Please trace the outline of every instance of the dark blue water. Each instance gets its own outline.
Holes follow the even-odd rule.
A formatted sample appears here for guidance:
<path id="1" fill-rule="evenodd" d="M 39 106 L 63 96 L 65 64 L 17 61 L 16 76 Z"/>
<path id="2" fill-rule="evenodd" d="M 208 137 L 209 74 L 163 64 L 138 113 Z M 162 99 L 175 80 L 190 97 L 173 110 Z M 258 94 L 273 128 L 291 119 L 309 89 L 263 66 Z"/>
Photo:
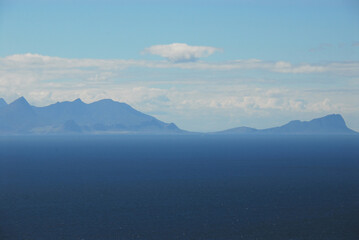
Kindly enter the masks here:
<path id="1" fill-rule="evenodd" d="M 330 137 L 259 137 L 177 136 L 109 136 L 69 137 L 0 137 L 0 239 L 15 240 L 55 240 L 60 239 L 71 240 L 154 239 L 171 240 L 175 239 L 212 240 L 262 239 L 287 240 L 311 239 L 315 240 L 346 239 L 359 240 L 359 138 L 354 136 Z"/>

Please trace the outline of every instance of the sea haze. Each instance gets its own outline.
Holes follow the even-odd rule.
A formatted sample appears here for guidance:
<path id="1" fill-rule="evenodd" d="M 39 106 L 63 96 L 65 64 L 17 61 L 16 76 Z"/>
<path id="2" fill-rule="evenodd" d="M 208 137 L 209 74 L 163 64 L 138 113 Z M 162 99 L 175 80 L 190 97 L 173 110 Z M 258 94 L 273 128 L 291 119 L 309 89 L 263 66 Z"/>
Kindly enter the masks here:
<path id="1" fill-rule="evenodd" d="M 0 240 L 26 239 L 107 240 L 129 239 L 158 240 L 184 239 L 207 240 L 270 239 L 280 240 L 299 239 L 327 240 L 334 239 L 356 240 L 359 236 L 359 139 L 357 135 L 337 136 L 239 136 L 199 135 L 146 136 L 134 135 L 110 136 L 76 136 L 22 136 L 0 137 Z"/>

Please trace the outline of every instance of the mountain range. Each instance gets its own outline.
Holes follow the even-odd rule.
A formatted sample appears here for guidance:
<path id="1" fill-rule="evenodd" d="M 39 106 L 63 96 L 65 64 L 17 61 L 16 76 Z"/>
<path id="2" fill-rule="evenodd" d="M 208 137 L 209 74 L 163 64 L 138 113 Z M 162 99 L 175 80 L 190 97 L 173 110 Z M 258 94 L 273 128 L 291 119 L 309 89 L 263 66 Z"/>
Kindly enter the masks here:
<path id="1" fill-rule="evenodd" d="M 71 102 L 67 101 L 63 102 L 59 102 L 45 107 L 37 107 L 30 105 L 24 97 L 21 97 L 8 105 L 3 99 L 0 99 L 0 133 L 11 134 L 11 133 L 26 134 L 45 134 L 68 133 L 124 133 L 128 132 L 159 133 L 179 133 L 184 131 L 179 129 L 174 123 L 165 123 L 153 117 L 137 111 L 127 104 L 118 102 L 108 99 L 102 100 L 88 104 L 84 103 L 81 99 L 77 99 Z"/>
<path id="2" fill-rule="evenodd" d="M 178 128 L 174 123 L 166 123 L 146 114 L 139 112 L 126 103 L 117 102 L 110 99 L 105 99 L 88 104 L 84 103 L 80 98 L 73 101 L 58 102 L 44 107 L 38 107 L 30 105 L 24 97 L 20 97 L 8 105 L 4 99 L 0 98 L 0 134 L 64 134 L 68 133 L 103 134 L 135 133 L 164 134 L 196 134 Z M 296 120 L 279 127 L 264 129 L 258 129 L 246 127 L 240 127 L 212 133 L 210 134 L 308 134 L 355 134 L 357 133 L 347 127 L 342 116 L 338 114 L 333 114 L 320 118 L 314 119 L 310 121 L 302 121 Z"/>

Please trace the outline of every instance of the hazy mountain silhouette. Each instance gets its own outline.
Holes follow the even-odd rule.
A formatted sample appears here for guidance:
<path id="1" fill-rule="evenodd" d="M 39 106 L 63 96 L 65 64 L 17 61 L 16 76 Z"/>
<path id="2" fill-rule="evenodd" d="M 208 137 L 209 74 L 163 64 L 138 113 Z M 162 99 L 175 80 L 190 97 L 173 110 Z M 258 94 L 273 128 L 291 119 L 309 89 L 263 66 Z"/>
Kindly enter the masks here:
<path id="1" fill-rule="evenodd" d="M 8 105 L 5 103 L 0 109 L 0 132 L 7 133 L 67 133 L 71 132 L 76 133 L 93 133 L 140 132 L 163 133 L 179 133 L 184 132 L 172 123 L 165 123 L 153 117 L 140 112 L 126 104 L 107 99 L 87 104 L 78 99 L 71 102 L 60 102 L 44 107 L 36 107 L 29 104 L 23 96 Z"/>
<path id="2" fill-rule="evenodd" d="M 222 131 L 216 132 L 214 133 L 227 134 L 250 134 L 258 132 L 258 130 L 254 128 L 246 127 L 236 127 L 238 128 L 233 128 Z"/>
<path id="3" fill-rule="evenodd" d="M 190 133 L 180 129 L 173 123 L 165 123 L 149 115 L 139 112 L 127 104 L 106 99 L 87 104 L 78 99 L 71 101 L 59 102 L 43 107 L 36 107 L 29 104 L 24 97 L 20 97 L 8 105 L 2 97 L 0 100 L 0 133 L 5 134 L 50 134 L 73 133 L 163 133 L 167 134 L 180 133 Z M 357 133 L 347 127 L 344 120 L 340 114 L 333 114 L 320 118 L 314 119 L 310 121 L 302 121 L 296 120 L 279 127 L 259 130 L 254 128 L 244 127 L 240 127 L 218 132 L 215 134 L 350 134 Z"/>
<path id="4" fill-rule="evenodd" d="M 27 102 L 25 98 L 21 97 L 13 102 L 0 108 L 0 129 L 4 132 L 23 132 L 28 130 L 36 125 L 36 115 L 34 111 L 32 106 Z"/>
<path id="5" fill-rule="evenodd" d="M 332 114 L 323 117 L 314 119 L 310 121 L 303 121 L 295 120 L 288 123 L 283 126 L 265 129 L 257 129 L 245 127 L 234 128 L 218 132 L 215 133 L 220 134 L 356 134 L 356 132 L 348 128 L 343 118 L 340 114 Z"/>

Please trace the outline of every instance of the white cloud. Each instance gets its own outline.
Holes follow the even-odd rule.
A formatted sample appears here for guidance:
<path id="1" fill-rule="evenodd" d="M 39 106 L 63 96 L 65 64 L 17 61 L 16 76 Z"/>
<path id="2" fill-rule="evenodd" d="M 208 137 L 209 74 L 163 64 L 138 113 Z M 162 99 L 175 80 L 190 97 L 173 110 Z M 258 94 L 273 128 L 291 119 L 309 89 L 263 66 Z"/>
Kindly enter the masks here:
<path id="1" fill-rule="evenodd" d="M 165 58 L 172 62 L 192 62 L 197 60 L 203 57 L 207 57 L 218 51 L 222 50 L 214 47 L 204 46 L 191 46 L 184 43 L 171 43 L 173 44 L 161 45 L 155 45 L 145 49 L 143 53 L 148 53 L 160 56 Z"/>
<path id="2" fill-rule="evenodd" d="M 296 65 L 285 61 L 272 62 L 255 59 L 213 63 L 200 61 L 188 63 L 175 63 L 168 61 L 153 61 L 110 59 L 71 59 L 30 54 L 19 54 L 0 59 L 0 96 L 10 102 L 19 96 L 23 95 L 33 104 L 41 106 L 60 101 L 75 99 L 79 97 L 86 102 L 91 102 L 105 98 L 110 98 L 127 103 L 139 110 L 149 113 L 163 113 L 157 116 L 162 120 L 170 122 L 175 122 L 185 129 L 196 130 L 222 129 L 244 124 L 255 127 L 268 127 L 278 125 L 272 121 L 260 121 L 261 117 L 266 119 L 275 118 L 289 120 L 304 116 L 308 119 L 329 113 L 337 113 L 352 114 L 353 119 L 358 119 L 358 91 L 359 62 L 335 62 L 323 64 L 305 64 Z M 336 81 L 342 90 L 338 90 L 338 86 L 324 87 L 331 82 L 320 82 L 307 85 L 314 78 L 310 73 L 333 75 L 338 74 L 343 81 Z M 306 84 L 297 89 L 299 83 L 289 79 L 293 76 L 288 76 L 288 85 L 283 80 L 274 82 L 266 76 L 268 72 L 273 72 L 278 76 L 284 73 L 289 74 L 306 74 L 295 78 Z M 239 77 L 238 71 L 231 74 L 226 73 L 234 70 L 240 71 L 253 70 L 258 70 L 262 82 L 257 82 Z M 169 76 L 167 71 L 160 71 L 164 68 L 183 69 L 184 75 Z M 185 70 L 220 70 L 215 72 L 207 71 L 201 71 L 199 75 L 194 71 Z M 149 74 L 147 69 L 158 69 Z M 356 120 L 356 126 L 359 126 L 359 121 Z M 349 78 L 352 82 L 344 80 Z M 316 86 L 313 90 L 310 86 Z M 131 70 L 136 67 L 136 71 Z"/>

